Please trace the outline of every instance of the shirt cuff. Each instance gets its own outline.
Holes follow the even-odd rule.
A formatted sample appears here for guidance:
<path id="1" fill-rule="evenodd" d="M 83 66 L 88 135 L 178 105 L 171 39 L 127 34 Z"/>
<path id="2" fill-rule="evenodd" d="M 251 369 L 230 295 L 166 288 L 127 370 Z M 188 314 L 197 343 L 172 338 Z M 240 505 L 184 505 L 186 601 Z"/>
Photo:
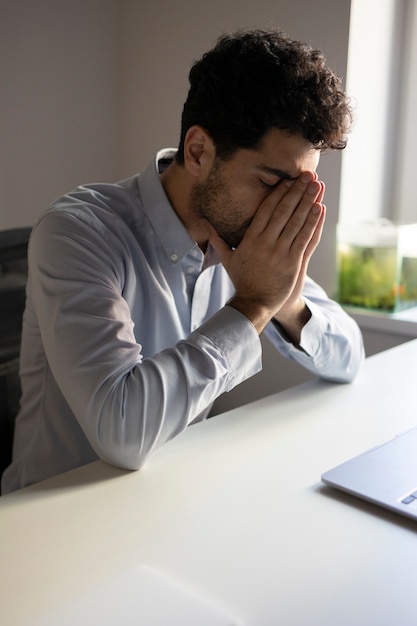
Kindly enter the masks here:
<path id="1" fill-rule="evenodd" d="M 300 346 L 309 356 L 314 357 L 320 349 L 320 342 L 327 329 L 328 321 L 320 307 L 306 297 L 304 297 L 305 303 L 311 313 L 311 317 L 301 330 Z M 296 346 L 292 346 L 293 351 L 297 350 Z"/>
<path id="2" fill-rule="evenodd" d="M 258 334 L 252 323 L 241 313 L 232 307 L 226 305 L 198 328 L 189 338 L 200 344 L 202 338 L 209 339 L 226 363 L 228 374 L 224 390 L 229 391 L 238 384 L 262 370 L 262 348 Z"/>

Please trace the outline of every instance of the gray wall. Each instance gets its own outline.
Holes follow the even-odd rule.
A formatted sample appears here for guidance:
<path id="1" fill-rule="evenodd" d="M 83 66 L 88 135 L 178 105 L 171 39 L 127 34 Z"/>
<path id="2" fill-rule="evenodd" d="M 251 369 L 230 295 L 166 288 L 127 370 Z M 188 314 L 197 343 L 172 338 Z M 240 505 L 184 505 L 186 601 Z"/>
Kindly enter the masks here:
<path id="1" fill-rule="evenodd" d="M 0 76 L 1 80 L 0 121 L 0 228 L 33 224 L 40 213 L 54 197 L 80 183 L 98 179 L 112 179 L 118 172 L 119 154 L 118 41 L 117 3 L 110 0 L 0 0 Z"/>

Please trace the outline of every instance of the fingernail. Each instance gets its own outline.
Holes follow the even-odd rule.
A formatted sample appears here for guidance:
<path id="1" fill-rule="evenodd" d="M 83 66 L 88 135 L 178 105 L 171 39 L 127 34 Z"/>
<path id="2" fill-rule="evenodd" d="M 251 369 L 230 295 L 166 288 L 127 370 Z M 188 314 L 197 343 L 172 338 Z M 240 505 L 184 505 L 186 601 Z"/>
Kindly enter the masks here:
<path id="1" fill-rule="evenodd" d="M 312 179 L 313 177 L 311 172 L 303 172 L 301 175 L 301 182 L 305 183 L 309 183 Z"/>
<path id="2" fill-rule="evenodd" d="M 307 190 L 309 194 L 313 194 L 311 195 L 317 194 L 320 190 L 321 186 L 319 185 L 321 184 L 315 181 L 309 185 Z"/>

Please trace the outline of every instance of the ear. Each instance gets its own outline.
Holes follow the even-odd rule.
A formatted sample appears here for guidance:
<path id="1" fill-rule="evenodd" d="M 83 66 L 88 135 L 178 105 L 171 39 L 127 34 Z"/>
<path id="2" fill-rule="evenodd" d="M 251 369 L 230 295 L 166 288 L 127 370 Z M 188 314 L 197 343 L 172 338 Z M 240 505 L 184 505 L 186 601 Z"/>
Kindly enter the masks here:
<path id="1" fill-rule="evenodd" d="M 214 162 L 216 152 L 215 147 L 210 135 L 202 126 L 194 125 L 189 128 L 186 134 L 184 145 L 184 162 L 185 166 L 191 175 L 197 178 L 205 179 L 207 175 L 210 171 Z"/>

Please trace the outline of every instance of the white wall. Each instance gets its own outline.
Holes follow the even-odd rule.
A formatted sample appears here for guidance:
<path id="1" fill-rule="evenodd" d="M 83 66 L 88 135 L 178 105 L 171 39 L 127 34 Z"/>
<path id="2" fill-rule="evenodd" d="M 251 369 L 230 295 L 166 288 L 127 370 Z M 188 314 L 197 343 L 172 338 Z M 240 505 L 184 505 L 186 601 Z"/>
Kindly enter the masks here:
<path id="1" fill-rule="evenodd" d="M 224 30 L 279 25 L 293 37 L 302 39 L 324 50 L 330 64 L 344 77 L 346 71 L 350 0 L 256 0 L 214 0 L 208 3 L 192 0 L 14 0 L 0 3 L 0 71 L 2 90 L 0 101 L 0 228 L 32 224 L 53 198 L 80 183 L 101 180 L 117 180 L 141 169 L 161 146 L 177 146 L 181 111 L 188 85 L 187 76 L 191 63 L 210 47 Z M 320 172 L 327 185 L 328 218 L 322 244 L 312 261 L 311 272 L 331 293 L 334 288 L 334 233 L 337 220 L 340 174 L 340 153 L 323 157 Z"/>

